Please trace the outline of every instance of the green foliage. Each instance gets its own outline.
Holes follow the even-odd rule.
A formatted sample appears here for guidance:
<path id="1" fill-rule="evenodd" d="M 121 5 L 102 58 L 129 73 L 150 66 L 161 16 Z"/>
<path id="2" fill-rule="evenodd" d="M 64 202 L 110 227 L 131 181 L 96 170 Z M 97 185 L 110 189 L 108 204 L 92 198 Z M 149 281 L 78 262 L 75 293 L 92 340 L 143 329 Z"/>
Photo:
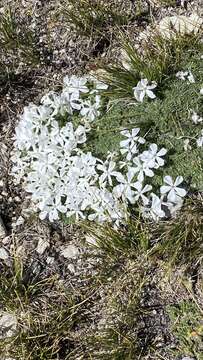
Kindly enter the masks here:
<path id="1" fill-rule="evenodd" d="M 196 303 L 192 301 L 186 300 L 188 301 L 181 301 L 179 304 L 175 305 L 168 306 L 167 310 L 171 321 L 171 326 L 173 333 L 176 337 L 177 342 L 177 346 L 175 351 L 177 355 L 182 355 L 194 356 L 198 360 L 203 360 L 203 335 L 202 316 L 203 312 L 199 308 Z"/>
<path id="2" fill-rule="evenodd" d="M 110 96 L 116 99 L 133 99 L 133 93 L 132 88 L 136 86 L 140 78 L 146 78 L 150 81 L 156 81 L 160 86 L 164 86 L 165 82 L 170 74 L 181 69 L 181 65 L 186 55 L 187 57 L 193 52 L 203 48 L 202 46 L 199 35 L 182 36 L 178 34 L 170 39 L 166 39 L 157 32 L 152 30 L 150 38 L 143 40 L 141 52 L 140 47 L 135 47 L 130 37 L 128 37 L 122 33 L 120 33 L 120 45 L 124 55 L 124 59 L 123 59 L 127 66 L 124 66 L 121 60 L 115 63 L 111 63 L 104 68 L 105 72 L 102 78 L 111 88 L 106 92 L 106 96 Z"/>
<path id="3" fill-rule="evenodd" d="M 149 246 L 149 241 L 150 237 L 147 227 L 141 220 L 138 213 L 137 218 L 133 217 L 132 219 L 128 219 L 127 224 L 122 228 L 118 229 L 114 229 L 111 224 L 95 224 L 86 221 L 81 224 L 87 234 L 91 237 L 96 240 L 96 245 L 105 252 L 109 256 L 118 258 L 117 257 L 124 254 L 129 257 L 137 257 L 140 251 L 147 251 Z"/>
<path id="4" fill-rule="evenodd" d="M 91 136 L 88 147 L 93 153 L 104 158 L 108 151 L 119 151 L 119 143 L 121 139 L 120 131 L 124 128 L 131 129 L 134 127 L 140 127 L 142 136 L 146 136 L 147 143 L 157 143 L 159 147 L 164 146 L 168 151 L 166 158 L 166 164 L 162 171 L 152 180 L 157 182 L 157 185 L 161 185 L 163 175 L 170 175 L 174 177 L 181 174 L 194 189 L 203 189 L 202 158 L 202 149 L 196 146 L 196 140 L 199 136 L 201 131 L 201 125 L 196 125 L 191 121 L 192 110 L 196 111 L 200 116 L 203 112 L 203 106 L 200 91 L 203 81 L 203 74 L 201 70 L 201 64 L 200 53 L 193 54 L 186 52 L 184 61 L 178 65 L 181 70 L 191 70 L 195 78 L 195 83 L 193 84 L 177 79 L 173 73 L 168 77 L 162 88 L 158 87 L 156 93 L 157 99 L 153 100 L 145 99 L 143 103 L 130 103 L 126 102 L 112 105 L 104 116 L 103 116 L 95 122 L 95 129 Z M 191 147 L 186 152 L 184 149 L 184 140 L 189 138 Z"/>

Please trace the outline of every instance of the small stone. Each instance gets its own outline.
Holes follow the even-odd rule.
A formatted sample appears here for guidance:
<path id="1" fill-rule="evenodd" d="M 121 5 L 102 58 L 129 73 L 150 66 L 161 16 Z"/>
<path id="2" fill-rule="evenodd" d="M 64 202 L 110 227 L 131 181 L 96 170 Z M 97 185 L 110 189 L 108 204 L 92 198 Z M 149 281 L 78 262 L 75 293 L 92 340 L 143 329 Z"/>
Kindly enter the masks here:
<path id="1" fill-rule="evenodd" d="M 55 257 L 48 256 L 46 260 L 46 263 L 49 265 L 53 264 L 55 259 L 53 258 Z"/>
<path id="2" fill-rule="evenodd" d="M 9 243 L 10 241 L 10 236 L 8 236 L 4 237 L 4 239 L 2 241 L 3 244 L 5 245 Z"/>
<path id="3" fill-rule="evenodd" d="M 4 184 L 3 180 L 0 180 L 0 187 L 3 187 L 4 185 Z"/>
<path id="4" fill-rule="evenodd" d="M 17 258 L 23 258 L 21 259 L 25 258 L 26 254 L 25 247 L 22 245 L 21 245 L 17 247 L 15 251 L 15 256 L 19 257 Z"/>
<path id="5" fill-rule="evenodd" d="M 7 260 L 9 258 L 9 254 L 7 250 L 2 247 L 0 249 L 0 259 L 5 260 Z"/>
<path id="6" fill-rule="evenodd" d="M 21 216 L 20 215 L 16 222 L 16 226 L 20 226 L 20 225 L 24 224 L 25 221 L 23 217 Z"/>
<path id="7" fill-rule="evenodd" d="M 45 251 L 50 245 L 50 243 L 48 241 L 41 238 L 40 238 L 38 242 L 37 249 L 36 247 L 36 252 L 41 255 L 45 252 Z"/>
<path id="8" fill-rule="evenodd" d="M 73 264 L 70 264 L 66 267 L 68 267 L 68 269 L 71 273 L 75 273 L 75 268 Z"/>
<path id="9" fill-rule="evenodd" d="M 66 258 L 67 258 L 71 259 L 76 258 L 79 253 L 79 251 L 77 247 L 75 245 L 71 244 L 65 248 L 61 251 L 61 255 L 65 257 Z"/>
<path id="10" fill-rule="evenodd" d="M 15 315 L 7 313 L 1 313 L 0 316 L 0 339 L 2 339 L 14 336 L 16 332 L 17 326 L 17 319 Z"/>

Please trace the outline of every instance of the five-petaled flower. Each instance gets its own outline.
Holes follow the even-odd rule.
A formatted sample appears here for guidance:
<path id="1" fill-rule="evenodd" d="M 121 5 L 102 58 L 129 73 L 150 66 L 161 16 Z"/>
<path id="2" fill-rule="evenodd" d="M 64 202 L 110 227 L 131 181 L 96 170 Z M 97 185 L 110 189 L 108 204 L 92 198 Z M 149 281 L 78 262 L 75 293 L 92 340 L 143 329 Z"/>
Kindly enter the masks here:
<path id="1" fill-rule="evenodd" d="M 136 87 L 133 88 L 134 96 L 138 102 L 143 102 L 145 96 L 146 94 L 149 98 L 154 99 L 156 98 L 156 95 L 151 91 L 157 87 L 157 83 L 153 81 L 150 86 L 148 83 L 148 80 L 146 79 L 141 79 L 138 83 Z"/>
<path id="2" fill-rule="evenodd" d="M 174 182 L 171 176 L 165 176 L 164 178 L 164 182 L 166 185 L 161 186 L 160 191 L 162 195 L 168 194 L 167 197 L 169 202 L 176 203 L 178 197 L 185 197 L 186 193 L 187 193 L 185 189 L 179 187 L 179 185 L 183 182 L 183 178 L 182 176 L 178 176 Z"/>

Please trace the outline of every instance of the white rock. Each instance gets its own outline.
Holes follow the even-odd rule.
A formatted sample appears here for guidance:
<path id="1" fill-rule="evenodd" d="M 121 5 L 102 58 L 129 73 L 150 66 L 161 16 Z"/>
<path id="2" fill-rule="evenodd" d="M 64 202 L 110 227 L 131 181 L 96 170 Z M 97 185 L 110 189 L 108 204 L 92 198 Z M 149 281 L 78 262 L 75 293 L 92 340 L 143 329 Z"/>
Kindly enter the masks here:
<path id="1" fill-rule="evenodd" d="M 123 66 L 126 70 L 131 70 L 131 61 L 128 55 L 125 50 L 121 49 L 120 54 L 120 59 Z"/>
<path id="2" fill-rule="evenodd" d="M 45 252 L 45 251 L 50 245 L 50 243 L 48 241 L 41 238 L 40 238 L 38 242 L 37 249 L 36 247 L 36 252 L 41 255 Z"/>
<path id="3" fill-rule="evenodd" d="M 0 187 L 3 187 L 4 185 L 4 184 L 3 180 L 0 180 Z"/>
<path id="4" fill-rule="evenodd" d="M 7 250 L 2 247 L 0 249 L 0 259 L 5 260 L 9 258 L 9 254 Z"/>
<path id="5" fill-rule="evenodd" d="M 67 258 L 71 259 L 76 258 L 79 253 L 79 251 L 77 247 L 75 245 L 71 244 L 69 245 L 61 251 L 61 255 L 65 257 L 66 258 Z"/>
<path id="6" fill-rule="evenodd" d="M 13 314 L 5 313 L 1 313 L 0 316 L 0 339 L 4 339 L 5 338 L 14 336 L 17 328 L 17 319 L 15 315 Z"/>
<path id="7" fill-rule="evenodd" d="M 158 26 L 160 32 L 166 39 L 170 39 L 172 37 L 176 35 L 176 33 L 180 33 L 181 35 L 194 33 L 195 35 L 199 31 L 202 25 L 203 21 L 197 14 L 191 14 L 191 16 L 190 17 L 181 15 L 171 16 L 164 17 L 160 22 Z"/>

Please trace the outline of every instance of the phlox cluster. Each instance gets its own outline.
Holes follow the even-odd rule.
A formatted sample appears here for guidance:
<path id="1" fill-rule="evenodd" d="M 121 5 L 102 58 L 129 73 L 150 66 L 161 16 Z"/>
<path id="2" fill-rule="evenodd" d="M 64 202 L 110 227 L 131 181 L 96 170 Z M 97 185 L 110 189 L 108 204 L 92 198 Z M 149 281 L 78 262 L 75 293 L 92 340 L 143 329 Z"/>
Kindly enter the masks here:
<path id="1" fill-rule="evenodd" d="M 158 149 L 156 143 L 146 146 L 146 139 L 140 135 L 140 128 L 124 129 L 120 132 L 123 138 L 120 144 L 120 154 L 109 153 L 106 159 L 100 159 L 89 152 L 85 151 L 85 147 L 92 122 L 99 116 L 101 104 L 99 92 L 108 87 L 103 83 L 96 81 L 92 78 L 71 76 L 64 78 L 64 86 L 60 95 L 52 91 L 43 97 L 39 106 L 31 104 L 25 108 L 16 129 L 14 148 L 12 159 L 14 163 L 12 171 L 17 184 L 21 182 L 39 211 L 39 215 L 41 219 L 47 218 L 51 221 L 58 220 L 62 214 L 67 217 L 73 217 L 77 220 L 82 219 L 94 220 L 100 222 L 110 221 L 118 225 L 125 222 L 130 210 L 139 209 L 145 217 L 152 219 L 156 221 L 174 214 L 181 207 L 186 191 L 179 186 L 183 181 L 183 177 L 178 177 L 174 182 L 170 176 L 164 177 L 164 184 L 160 189 L 160 197 L 152 191 L 152 185 L 148 183 L 155 174 L 156 170 L 163 166 L 165 162 L 164 157 L 168 151 L 164 148 Z M 75 127 L 71 117 L 75 114 L 81 116 L 81 124 Z M 61 117 L 67 121 L 61 125 L 60 121 Z"/>

